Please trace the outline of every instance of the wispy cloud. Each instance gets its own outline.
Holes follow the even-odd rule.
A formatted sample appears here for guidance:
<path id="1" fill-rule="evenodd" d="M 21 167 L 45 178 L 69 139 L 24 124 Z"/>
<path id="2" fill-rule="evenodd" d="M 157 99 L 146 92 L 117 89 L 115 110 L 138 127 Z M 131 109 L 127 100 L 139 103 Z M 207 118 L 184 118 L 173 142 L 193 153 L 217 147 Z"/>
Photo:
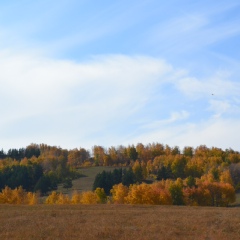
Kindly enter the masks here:
<path id="1" fill-rule="evenodd" d="M 65 147 L 90 146 L 94 144 L 111 145 L 132 143 L 139 141 L 146 143 L 154 141 L 178 145 L 206 144 L 235 147 L 238 139 L 236 132 L 239 128 L 240 108 L 240 99 L 238 39 L 240 35 L 239 1 L 235 0 L 227 1 L 219 0 L 217 4 L 204 0 L 200 2 L 179 1 L 161 2 L 153 0 L 101 2 L 81 0 L 57 1 L 37 0 L 33 2 L 25 1 L 0 2 L 0 109 L 1 113 L 0 124 L 0 148 L 19 147 L 35 142 L 44 142 Z"/>
<path id="2" fill-rule="evenodd" d="M 225 119 L 220 118 L 216 119 L 209 119 L 203 122 L 195 123 L 187 122 L 189 123 L 182 123 L 175 125 L 170 125 L 163 128 L 158 128 L 153 131 L 149 131 L 139 135 L 129 141 L 125 141 L 125 144 L 135 143 L 136 144 L 140 142 L 146 144 L 150 142 L 160 142 L 164 144 L 168 144 L 171 146 L 178 146 L 182 149 L 186 146 L 196 147 L 201 145 L 205 145 L 209 147 L 219 147 L 223 149 L 230 148 L 237 150 L 239 150 L 239 136 L 235 133 L 240 131 L 240 124 L 238 119 Z"/>
<path id="3" fill-rule="evenodd" d="M 167 125 L 173 124 L 177 122 L 182 120 L 186 120 L 189 116 L 189 112 L 183 110 L 179 112 L 172 112 L 170 113 L 170 117 L 167 119 L 163 119 L 158 121 L 154 121 L 149 124 L 148 123 L 145 127 L 144 125 L 143 128 L 151 129 L 162 128 Z"/>
<path id="4" fill-rule="evenodd" d="M 222 1 L 218 6 L 209 4 L 207 9 L 205 3 L 193 5 L 184 11 L 180 11 L 175 17 L 164 19 L 150 29 L 148 33 L 148 39 L 149 43 L 154 45 L 158 50 L 162 50 L 165 54 L 170 53 L 185 53 L 194 51 L 205 48 L 207 46 L 240 34 L 240 19 L 236 15 L 230 13 L 237 7 L 239 7 L 239 3 L 233 2 L 227 3 Z"/>
<path id="5" fill-rule="evenodd" d="M 80 145 L 84 147 L 90 147 L 97 143 L 105 146 L 141 142 L 145 143 L 156 141 L 181 146 L 186 145 L 207 144 L 218 146 L 235 146 L 236 134 L 235 129 L 239 128 L 238 120 L 240 112 L 236 111 L 239 98 L 238 94 L 240 87 L 238 82 L 231 81 L 231 75 L 217 73 L 208 79 L 191 78 L 187 75 L 187 71 L 180 71 L 164 61 L 160 59 L 143 56 L 107 55 L 96 56 L 86 62 L 76 62 L 64 60 L 57 60 L 31 54 L 14 53 L 10 51 L 1 51 L 0 56 L 0 81 L 1 87 L 0 92 L 1 112 L 0 127 L 1 135 L 0 142 L 2 147 L 9 148 L 12 144 L 17 148 L 33 142 L 42 142 L 71 148 Z M 152 98 L 156 93 L 166 105 L 159 104 Z M 170 95 L 166 92 L 165 83 L 172 86 Z M 200 101 L 207 101 L 204 109 L 199 108 Z M 225 139 L 230 140 L 225 145 L 221 137 L 226 134 Z M 200 120 L 193 119 L 197 113 L 201 115 Z M 171 106 L 171 99 L 174 95 L 175 105 Z M 164 114 L 152 114 L 157 111 Z M 235 118 L 231 115 L 235 110 Z M 206 111 L 211 113 L 206 115 Z M 148 111 L 152 107 L 152 111 Z"/>
<path id="6" fill-rule="evenodd" d="M 192 77 L 188 77 L 182 78 L 175 82 L 176 86 L 185 94 L 194 98 L 201 98 L 205 97 L 214 96 L 218 98 L 220 97 L 224 97 L 228 96 L 229 97 L 238 96 L 240 91 L 240 83 L 235 81 L 231 80 L 231 75 L 230 73 L 218 71 L 212 76 L 207 77 L 209 78 L 201 79 Z"/>
<path id="7" fill-rule="evenodd" d="M 115 120 L 114 127 L 131 116 L 145 105 L 155 85 L 165 81 L 164 76 L 172 70 L 171 66 L 161 60 L 142 56 L 130 57 L 120 55 L 100 56 L 84 63 L 79 63 L 68 61 L 54 60 L 35 56 L 9 53 L 3 51 L 0 55 L 0 66 L 2 70 L 0 74 L 0 80 L 1 88 L 0 92 L 1 110 L 2 116 L 0 122 L 2 137 L 6 138 L 21 134 L 22 128 L 26 128 L 26 133 L 29 137 L 29 140 L 38 142 L 45 134 L 47 142 L 51 138 L 51 134 L 55 133 L 63 132 L 63 136 L 66 135 L 65 140 L 58 138 L 57 142 L 67 144 L 71 138 L 78 135 L 82 142 L 83 140 L 80 136 L 85 137 L 93 133 L 104 132 Z M 14 128 L 17 133 L 14 134 L 9 130 Z M 18 127 L 21 128 L 19 133 Z M 0 142 L 4 142 L 3 138 Z"/>

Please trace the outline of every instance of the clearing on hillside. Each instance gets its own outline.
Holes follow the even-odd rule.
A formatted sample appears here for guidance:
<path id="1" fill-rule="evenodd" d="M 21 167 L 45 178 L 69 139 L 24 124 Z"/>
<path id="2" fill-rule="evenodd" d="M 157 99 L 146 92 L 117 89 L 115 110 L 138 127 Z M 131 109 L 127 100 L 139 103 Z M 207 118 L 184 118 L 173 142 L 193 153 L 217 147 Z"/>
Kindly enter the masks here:
<path id="1" fill-rule="evenodd" d="M 64 184 L 59 184 L 57 191 L 61 192 L 65 194 L 71 194 L 72 192 L 72 191 L 76 190 L 80 192 L 87 191 L 91 191 L 92 189 L 95 178 L 95 176 L 103 171 L 113 171 L 114 169 L 118 169 L 122 167 L 114 167 L 100 166 L 96 166 L 98 167 L 94 167 L 80 168 L 79 171 L 83 176 L 83 177 L 76 179 L 72 181 L 73 185 L 72 188 L 66 189 L 61 186 Z"/>

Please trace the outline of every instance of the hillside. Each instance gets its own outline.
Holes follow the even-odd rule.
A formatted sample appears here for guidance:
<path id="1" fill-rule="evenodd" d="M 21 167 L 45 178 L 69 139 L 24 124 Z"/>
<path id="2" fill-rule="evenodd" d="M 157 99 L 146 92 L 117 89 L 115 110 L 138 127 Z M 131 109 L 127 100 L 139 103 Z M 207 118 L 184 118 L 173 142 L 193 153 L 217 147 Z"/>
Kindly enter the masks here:
<path id="1" fill-rule="evenodd" d="M 57 191 L 66 194 L 70 195 L 76 190 L 80 192 L 87 191 L 91 191 L 95 177 L 97 174 L 102 172 L 103 171 L 112 171 L 117 167 L 109 167 L 103 166 L 99 166 L 97 167 L 88 167 L 79 169 L 79 172 L 84 176 L 77 179 L 73 180 L 73 184 L 72 188 L 67 189 L 62 187 L 62 184 L 59 184 L 58 187 Z M 236 195 L 236 202 L 230 205 L 238 207 L 240 206 L 240 192 L 237 192 Z"/>
<path id="2" fill-rule="evenodd" d="M 59 184 L 58 187 L 57 191 L 59 191 L 65 194 L 71 194 L 72 191 L 76 190 L 81 192 L 86 191 L 91 191 L 92 189 L 95 177 L 98 173 L 100 173 L 105 170 L 106 171 L 112 171 L 117 168 L 115 167 L 100 166 L 96 167 L 91 167 L 81 168 L 77 171 L 83 176 L 79 178 L 72 181 L 73 185 L 72 188 L 67 189 L 62 187 L 62 184 Z"/>

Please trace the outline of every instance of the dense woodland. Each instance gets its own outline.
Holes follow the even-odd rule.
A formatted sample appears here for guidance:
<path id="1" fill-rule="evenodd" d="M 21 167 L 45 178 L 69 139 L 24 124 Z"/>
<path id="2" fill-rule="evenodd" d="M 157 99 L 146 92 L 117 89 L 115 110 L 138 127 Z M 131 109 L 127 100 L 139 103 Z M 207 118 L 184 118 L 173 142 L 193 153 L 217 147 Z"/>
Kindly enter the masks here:
<path id="1" fill-rule="evenodd" d="M 49 146 L 45 144 L 32 144 L 22 149 L 11 149 L 6 152 L 1 149 L 0 154 L 0 190 L 0 203 L 9 202 L 11 197 L 16 202 L 36 202 L 36 193 L 43 195 L 48 193 L 47 203 L 101 203 L 105 202 L 135 204 L 163 204 L 217 206 L 225 206 L 235 201 L 235 192 L 240 189 L 240 153 L 231 149 L 223 150 L 215 147 L 209 148 L 203 145 L 196 148 L 190 147 L 185 147 L 181 151 L 178 146 L 172 147 L 158 143 L 154 143 L 146 145 L 140 144 L 134 145 L 105 148 L 101 146 L 94 146 L 91 151 L 83 148 L 69 150 L 54 146 Z M 63 183 L 65 187 L 70 187 L 73 179 L 81 177 L 81 168 L 93 166 L 115 166 L 115 170 L 111 172 L 102 172 L 96 176 L 92 192 L 72 194 L 72 199 L 54 191 L 59 183 Z M 27 200 L 23 196 L 32 198 Z"/>

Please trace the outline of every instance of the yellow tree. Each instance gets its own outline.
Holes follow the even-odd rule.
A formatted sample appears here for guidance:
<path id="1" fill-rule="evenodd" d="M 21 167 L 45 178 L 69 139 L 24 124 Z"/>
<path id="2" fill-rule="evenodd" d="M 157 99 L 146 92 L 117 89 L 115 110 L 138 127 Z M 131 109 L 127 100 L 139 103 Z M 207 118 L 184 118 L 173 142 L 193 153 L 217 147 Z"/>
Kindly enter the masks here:
<path id="1" fill-rule="evenodd" d="M 108 150 L 108 154 L 110 157 L 112 163 L 116 165 L 118 164 L 118 156 L 117 149 L 116 148 L 112 146 L 112 148 L 111 146 Z"/>
<path id="2" fill-rule="evenodd" d="M 22 204 L 24 203 L 26 198 L 25 195 L 26 197 L 26 193 L 23 189 L 21 185 L 20 187 L 16 188 L 13 190 L 12 191 L 12 202 L 10 203 L 17 204 Z"/>
<path id="3" fill-rule="evenodd" d="M 134 185 L 130 185 L 129 188 L 128 196 L 125 198 L 126 202 L 126 203 L 133 204 L 142 204 L 146 203 L 144 201 L 144 196 L 143 196 L 147 189 L 143 185 L 143 184 L 138 185 L 136 184 L 132 184 Z"/>
<path id="4" fill-rule="evenodd" d="M 105 149 L 101 146 L 96 146 L 96 144 L 93 148 L 93 152 L 95 164 L 98 165 L 103 165 L 105 153 Z"/>
<path id="5" fill-rule="evenodd" d="M 231 184 L 227 183 L 220 183 L 220 185 L 222 194 L 221 198 L 222 197 L 220 205 L 223 206 L 228 206 L 230 202 L 231 203 L 234 203 L 236 200 L 236 195 L 234 187 Z"/>
<path id="6" fill-rule="evenodd" d="M 26 198 L 27 196 L 27 202 L 25 202 L 29 205 L 33 205 L 38 204 L 39 200 L 38 199 L 38 195 L 36 193 L 28 192 Z"/>
<path id="7" fill-rule="evenodd" d="M 230 185 L 233 185 L 233 183 L 231 175 L 229 170 L 226 170 L 220 173 L 220 182 L 232 184 Z"/>
<path id="8" fill-rule="evenodd" d="M 73 204 L 80 204 L 81 202 L 82 194 L 77 192 L 78 191 L 74 191 L 72 195 L 71 202 Z"/>
<path id="9" fill-rule="evenodd" d="M 130 185 L 128 195 L 125 199 L 127 203 L 134 204 L 159 204 L 159 196 L 157 192 L 152 189 L 150 185 L 143 183 L 143 184 L 136 185 L 138 184 Z"/>
<path id="10" fill-rule="evenodd" d="M 54 191 L 46 198 L 45 203 L 48 204 L 56 204 L 56 203 L 58 199 L 58 193 L 55 191 Z"/>
<path id="11" fill-rule="evenodd" d="M 124 204 L 125 202 L 125 198 L 127 197 L 128 193 L 128 187 L 123 185 L 121 182 L 120 184 L 116 185 L 114 185 L 110 192 L 111 192 L 112 196 L 112 199 L 114 203 L 120 204 Z"/>
<path id="12" fill-rule="evenodd" d="M 110 156 L 111 155 L 105 154 L 103 157 L 103 165 L 106 166 L 112 166 L 113 164 L 113 162 Z"/>
<path id="13" fill-rule="evenodd" d="M 203 181 L 205 182 L 199 183 L 199 185 L 200 187 L 209 191 L 211 199 L 211 206 L 226 206 L 230 203 L 233 203 L 235 200 L 235 191 L 234 187 L 231 184 L 227 183 L 213 182 L 207 181 Z"/>
<path id="14" fill-rule="evenodd" d="M 107 199 L 106 193 L 105 192 L 103 188 L 96 188 L 94 192 L 97 196 L 98 198 L 98 203 L 105 203 Z"/>
<path id="15" fill-rule="evenodd" d="M 82 204 L 95 204 L 99 203 L 99 198 L 96 193 L 95 193 L 91 191 L 86 191 L 88 192 L 83 192 L 82 195 L 80 202 Z"/>
<path id="16" fill-rule="evenodd" d="M 56 201 L 56 204 L 69 204 L 70 202 L 70 201 L 68 196 L 63 194 L 64 193 L 60 193 L 59 192 L 58 197 Z"/>
<path id="17" fill-rule="evenodd" d="M 0 203 L 12 203 L 12 192 L 11 187 L 10 189 L 7 185 L 3 190 L 2 188 L 2 192 L 0 194 Z"/>

